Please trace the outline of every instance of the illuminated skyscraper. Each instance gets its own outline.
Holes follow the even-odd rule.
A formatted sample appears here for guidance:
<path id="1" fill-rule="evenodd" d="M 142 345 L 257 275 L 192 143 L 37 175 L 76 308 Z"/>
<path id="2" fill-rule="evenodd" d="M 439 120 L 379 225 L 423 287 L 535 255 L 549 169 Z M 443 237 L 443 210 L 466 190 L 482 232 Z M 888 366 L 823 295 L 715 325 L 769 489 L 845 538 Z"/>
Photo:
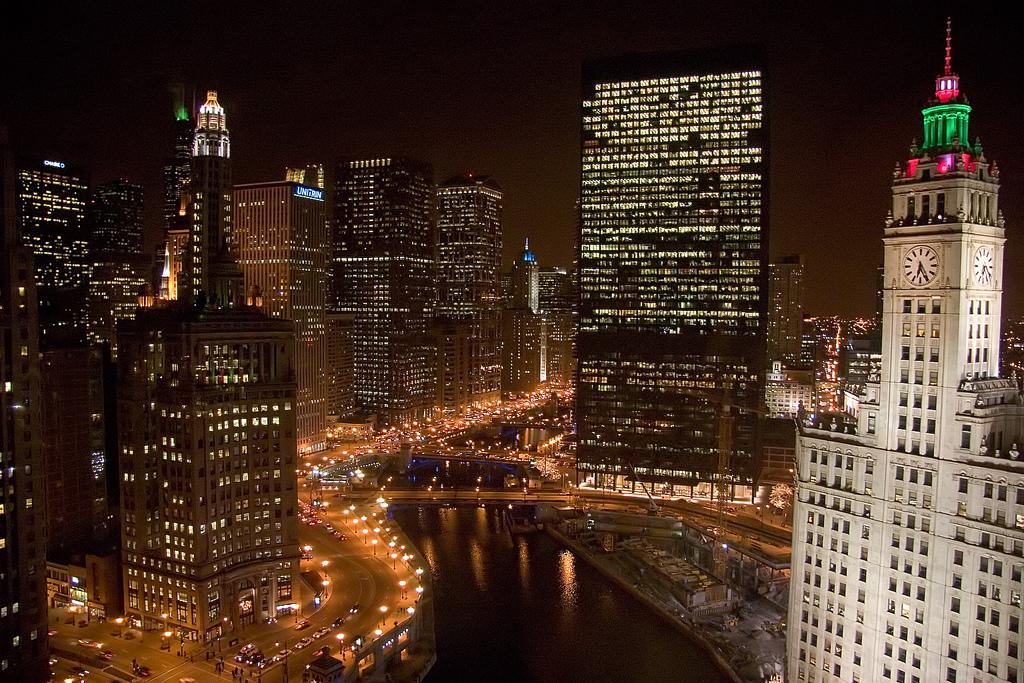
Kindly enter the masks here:
<path id="1" fill-rule="evenodd" d="M 517 309 L 527 309 L 535 313 L 540 311 L 540 283 L 539 268 L 535 254 L 529 247 L 529 241 L 527 237 L 523 250 L 518 258 L 514 261 L 510 284 L 511 288 L 511 307 Z"/>
<path id="2" fill-rule="evenodd" d="M 285 177 L 286 181 L 317 188 L 326 189 L 325 167 L 322 163 L 310 163 L 303 167 L 290 167 L 286 168 Z"/>
<path id="3" fill-rule="evenodd" d="M 116 254 L 101 255 L 93 261 L 87 296 L 87 341 L 92 344 L 108 344 L 115 359 L 117 346 L 116 331 L 118 322 L 133 317 L 139 304 L 140 295 L 151 288 L 152 258 L 143 254 L 120 253 Z"/>
<path id="4" fill-rule="evenodd" d="M 234 190 L 235 233 L 246 289 L 251 295 L 257 287 L 263 299 L 263 308 L 270 316 L 294 321 L 296 328 L 295 368 L 297 373 L 296 416 L 297 441 L 300 453 L 325 447 L 324 433 L 327 426 L 327 372 L 326 309 L 328 294 L 329 233 L 325 215 L 324 190 L 290 182 L 270 182 L 236 186 Z"/>
<path id="5" fill-rule="evenodd" d="M 433 315 L 434 290 L 434 228 L 431 218 L 433 201 L 432 172 L 430 165 L 401 158 L 379 158 L 341 162 L 337 168 L 334 192 L 335 205 L 333 278 L 332 282 L 335 311 L 353 314 L 354 362 L 354 391 L 358 409 L 368 413 L 378 413 L 384 424 L 419 419 L 432 413 L 435 396 L 435 346 L 427 331 Z"/>
<path id="6" fill-rule="evenodd" d="M 110 344 L 112 353 L 116 354 L 116 322 L 134 316 L 140 294 L 146 286 L 151 284 L 152 264 L 151 258 L 142 254 L 143 230 L 143 187 L 121 180 L 117 180 L 94 188 L 87 213 L 89 232 L 89 256 L 90 274 L 87 287 L 87 311 L 86 336 L 89 343 Z"/>
<path id="7" fill-rule="evenodd" d="M 168 230 L 163 248 L 162 265 L 160 277 L 160 296 L 165 299 L 172 300 L 177 300 L 182 293 L 186 277 L 184 269 L 187 258 L 187 251 L 189 244 L 190 232 L 188 228 Z"/>
<path id="8" fill-rule="evenodd" d="M 575 360 L 573 350 L 575 335 L 575 304 L 571 276 L 565 268 L 555 267 L 546 267 L 539 270 L 538 285 L 540 310 L 544 318 L 546 333 L 546 345 L 547 381 L 570 382 L 575 379 Z"/>
<path id="9" fill-rule="evenodd" d="M 186 251 L 186 263 L 187 299 L 211 301 L 217 306 L 228 306 L 242 298 L 242 275 L 234 256 L 236 248 L 233 237 L 232 196 L 230 153 L 230 141 L 224 108 L 219 104 L 216 91 L 208 91 L 206 102 L 200 107 L 193 143 L 190 186 L 191 191 L 190 244 Z"/>
<path id="10" fill-rule="evenodd" d="M 591 63 L 584 67 L 580 223 L 580 289 L 579 378 L 577 402 L 579 477 L 597 487 L 634 488 L 636 476 L 669 493 L 708 496 L 719 473 L 719 414 L 722 405 L 758 407 L 763 398 L 766 290 L 767 127 L 762 57 L 752 52 L 735 49 L 719 53 L 639 55 Z M 734 409 L 730 465 L 721 484 L 735 497 L 751 500 L 756 472 L 756 416 Z"/>
<path id="11" fill-rule="evenodd" d="M 242 297 L 242 278 L 231 237 L 232 193 L 224 112 L 212 91 L 200 112 L 192 162 L 192 208 L 186 275 L 190 280 L 181 300 L 158 300 L 118 328 L 118 450 L 121 493 L 121 542 L 126 616 L 135 627 L 168 629 L 187 639 L 209 640 L 297 609 L 298 569 L 295 325 L 290 321 L 269 316 L 259 309 L 259 296 Z"/>
<path id="12" fill-rule="evenodd" d="M 20 244 L 16 234 L 16 182 L 14 162 L 9 148 L 6 129 L 0 126 L 0 389 L 0 452 L 4 460 L 0 472 L 0 604 L 7 609 L 0 609 L 0 677 L 6 680 L 43 681 L 48 680 L 45 544 L 43 481 L 45 471 L 41 443 L 43 426 L 40 411 L 38 328 L 32 250 Z"/>
<path id="13" fill-rule="evenodd" d="M 88 196 L 87 186 L 82 172 L 65 161 L 48 159 L 22 162 L 18 171 L 17 195 L 19 232 L 22 243 L 33 250 L 39 306 L 40 344 L 47 347 L 82 343 L 85 337 L 86 311 L 86 287 L 89 271 L 88 251 L 89 235 L 86 219 Z"/>
<path id="14" fill-rule="evenodd" d="M 880 164 L 878 178 L 891 177 L 891 209 L 883 230 L 884 272 L 881 376 L 867 381 L 856 425 L 830 416 L 802 424 L 797 443 L 797 492 L 795 498 L 786 666 L 788 679 L 812 681 L 1020 681 L 1024 668 L 1020 653 L 1024 559 L 1024 466 L 1019 449 L 1024 440 L 1024 409 L 1017 380 L 999 376 L 999 344 L 1006 230 L 998 204 L 999 170 L 968 137 L 971 108 L 951 67 L 948 28 L 946 62 L 923 112 L 923 143 L 911 145 L 909 157 L 892 175 Z"/>
<path id="15" fill-rule="evenodd" d="M 438 296 L 436 318 L 447 326 L 446 347 L 458 336 L 450 326 L 465 326 L 470 347 L 467 367 L 468 373 L 466 388 L 445 394 L 449 397 L 461 396 L 453 406 L 445 398 L 444 408 L 462 409 L 468 403 L 497 400 L 500 396 L 501 362 L 499 349 L 500 333 L 500 303 L 499 283 L 502 248 L 502 190 L 491 177 L 467 174 L 450 178 L 437 189 L 437 274 Z M 453 382 L 461 382 L 460 363 L 456 363 L 443 374 Z M 461 358 L 461 354 L 442 353 L 438 360 L 443 368 L 445 359 Z"/>

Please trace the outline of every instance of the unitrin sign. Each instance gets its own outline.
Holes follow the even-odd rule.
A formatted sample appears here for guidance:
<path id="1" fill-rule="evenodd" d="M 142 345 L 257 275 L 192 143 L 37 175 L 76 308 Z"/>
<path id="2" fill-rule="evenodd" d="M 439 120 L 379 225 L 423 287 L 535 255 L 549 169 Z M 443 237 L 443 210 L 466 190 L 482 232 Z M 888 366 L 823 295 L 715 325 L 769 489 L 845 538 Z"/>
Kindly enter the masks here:
<path id="1" fill-rule="evenodd" d="M 301 197 L 318 201 L 324 201 L 323 196 L 323 190 L 316 188 L 309 187 L 301 185 L 296 185 L 293 192 L 294 196 Z"/>

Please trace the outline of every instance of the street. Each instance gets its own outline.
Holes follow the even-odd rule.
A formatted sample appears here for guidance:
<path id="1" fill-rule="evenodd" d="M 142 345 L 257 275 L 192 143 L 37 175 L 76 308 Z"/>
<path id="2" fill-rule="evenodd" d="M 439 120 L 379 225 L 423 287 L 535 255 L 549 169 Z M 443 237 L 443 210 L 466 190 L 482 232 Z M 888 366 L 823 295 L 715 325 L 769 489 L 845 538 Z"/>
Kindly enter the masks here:
<path id="1" fill-rule="evenodd" d="M 152 670 L 146 679 L 155 683 L 192 679 L 196 681 L 231 680 L 234 669 L 241 671 L 245 681 L 301 681 L 303 668 L 327 645 L 335 655 L 342 647 L 376 638 L 375 630 L 405 618 L 418 601 L 420 584 L 415 555 L 395 538 L 397 528 L 388 536 L 380 507 L 373 500 L 359 505 L 322 511 L 320 524 L 302 523 L 299 542 L 312 547 L 312 558 L 301 561 L 302 572 L 317 571 L 327 580 L 321 605 L 313 606 L 314 590 L 303 582 L 298 588 L 302 614 L 290 615 L 273 624 L 257 624 L 229 632 L 220 642 L 205 644 L 164 638 L 160 632 L 142 632 L 124 629 L 112 621 L 92 621 L 83 627 L 67 623 L 64 609 L 51 609 L 50 622 L 55 634 L 49 638 L 54 659 L 54 680 L 79 680 L 82 668 L 90 673 L 84 679 L 98 682 L 133 680 L 133 662 Z M 252 643 L 269 658 L 288 650 L 281 659 L 261 669 L 233 661 L 240 647 Z M 327 523 L 338 527 L 345 536 L 345 540 L 329 532 Z M 399 548 L 409 562 L 391 556 Z M 340 616 L 346 622 L 336 629 L 331 625 Z M 113 653 L 109 661 L 100 658 L 102 651 Z M 296 647 L 303 638 L 314 639 L 310 644 Z M 303 619 L 310 623 L 299 631 L 296 626 Z M 328 631 L 319 637 L 313 636 L 321 627 Z M 216 665 L 222 661 L 224 668 L 219 673 Z M 349 612 L 356 605 L 360 607 L 355 614 Z"/>

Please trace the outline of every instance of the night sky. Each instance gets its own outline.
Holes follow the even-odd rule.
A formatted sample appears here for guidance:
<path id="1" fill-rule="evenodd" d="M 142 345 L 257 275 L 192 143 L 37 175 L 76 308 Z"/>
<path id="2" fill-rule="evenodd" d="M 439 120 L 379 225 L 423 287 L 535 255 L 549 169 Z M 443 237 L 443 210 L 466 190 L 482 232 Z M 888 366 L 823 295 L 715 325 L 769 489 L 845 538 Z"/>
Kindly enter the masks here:
<path id="1" fill-rule="evenodd" d="M 581 61 L 628 52 L 687 49 L 753 41 L 768 49 L 771 141 L 770 251 L 774 257 L 802 250 L 807 260 L 809 312 L 867 315 L 874 307 L 874 269 L 879 262 L 892 168 L 919 133 L 921 107 L 942 67 L 945 13 L 954 14 L 954 67 L 975 110 L 970 128 L 1002 170 L 1001 205 L 1007 218 L 1006 313 L 1024 315 L 1024 149 L 1020 23 L 1005 9 L 989 3 L 879 3 L 879 8 L 831 8 L 831 4 L 674 2 L 286 3 L 142 3 L 118 7 L 96 3 L 20 3 L 0 21 L 0 120 L 8 123 L 16 149 L 85 164 L 94 183 L 124 176 L 147 187 L 147 234 L 154 242 L 159 231 L 163 162 L 169 151 L 173 84 L 182 83 L 201 100 L 206 88 L 217 89 L 228 114 L 236 183 L 282 179 L 284 166 L 343 156 L 406 154 L 433 162 L 437 181 L 466 170 L 494 175 L 505 189 L 505 258 L 507 264 L 528 235 L 542 265 L 569 265 L 579 178 L 579 98 Z"/>

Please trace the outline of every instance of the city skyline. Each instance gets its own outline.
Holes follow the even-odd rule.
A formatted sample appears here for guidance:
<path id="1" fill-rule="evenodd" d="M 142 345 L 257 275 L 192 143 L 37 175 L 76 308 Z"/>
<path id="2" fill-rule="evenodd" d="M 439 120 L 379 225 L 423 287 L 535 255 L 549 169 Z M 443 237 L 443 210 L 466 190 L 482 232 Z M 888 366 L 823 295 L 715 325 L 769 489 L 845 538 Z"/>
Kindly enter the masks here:
<path id="1" fill-rule="evenodd" d="M 471 170 L 496 176 L 506 190 L 504 268 L 508 268 L 527 234 L 546 265 L 570 265 L 578 171 L 578 101 L 581 62 L 587 58 L 743 41 L 768 45 L 770 115 L 772 125 L 771 255 L 806 252 L 809 313 L 868 314 L 873 310 L 874 283 L 867 269 L 880 263 L 881 251 L 869 240 L 884 215 L 887 178 L 867 150 L 878 150 L 892 164 L 902 159 L 916 130 L 898 115 L 920 104 L 929 94 L 919 86 L 942 59 L 941 44 L 928 29 L 945 19 L 945 8 L 857 10 L 810 17 L 791 11 L 703 9 L 694 23 L 692 6 L 653 5 L 643 17 L 600 3 L 584 16 L 559 8 L 439 13 L 407 8 L 360 9 L 344 20 L 326 15 L 316 28 L 301 20 L 262 24 L 260 13 L 231 15 L 238 29 L 209 42 L 185 28 L 192 12 L 139 18 L 133 40 L 111 48 L 111 55 L 71 67 L 51 58 L 4 74 L 5 91 L 20 95 L 0 105 L 0 114 L 21 144 L 34 140 L 86 167 L 97 183 L 123 175 L 147 188 L 147 239 L 154 244 L 160 217 L 162 166 L 148 155 L 155 148 L 165 157 L 174 115 L 171 88 L 186 82 L 200 104 L 205 87 L 219 88 L 239 115 L 233 127 L 250 143 L 235 163 L 236 182 L 261 182 L 319 157 L 405 155 L 433 162 L 437 180 Z M 1008 178 L 1021 179 L 1022 142 L 1010 123 L 1022 106 L 1019 91 L 997 87 L 1012 76 L 1011 22 L 966 14 L 954 17 L 954 29 L 963 48 L 954 54 L 962 74 L 976 84 L 972 94 L 983 111 L 984 146 L 996 150 Z M 12 64 L 25 63 L 25 44 L 43 34 L 60 37 L 65 50 L 86 49 L 90 41 L 107 39 L 112 28 L 101 10 L 83 17 L 72 11 L 43 26 L 27 16 L 9 41 Z M 311 57 L 295 68 L 267 49 L 271 27 L 287 39 L 300 36 Z M 111 128 L 98 113 L 129 88 L 134 114 Z M 1007 293 L 1007 314 L 1024 314 L 1024 294 Z M 1005 205 L 1007 216 L 1020 215 L 1018 179 Z M 834 257 L 848 240 L 868 245 L 840 261 Z M 386 40 L 368 43 L 357 27 L 385 30 Z M 1007 266 L 1024 267 L 1024 250 L 1010 245 Z M 849 295 L 837 299 L 830 292 L 839 280 Z M 812 184 L 817 202 L 808 206 L 803 192 Z M 816 85 L 813 107 L 807 100 L 806 82 Z M 124 151 L 116 159 L 104 153 L 115 144 Z M 497 86 L 477 89 L 486 73 Z"/>
<path id="2" fill-rule="evenodd" d="M 878 8 L 662 4 L 534 6 L 352 7 L 342 27 L 331 8 L 266 12 L 260 4 L 49 12 L 0 31 L 0 55 L 15 48 L 0 85 L 19 98 L 0 102 L 0 678 L 74 681 L 115 678 L 353 683 L 358 680 L 523 681 L 1024 683 L 1020 644 L 1024 585 L 1024 254 L 1016 227 L 1024 210 L 1024 142 L 1014 129 L 1022 107 L 1011 17 L 905 6 Z M 493 633 L 504 633 L 502 659 L 494 659 Z"/>

